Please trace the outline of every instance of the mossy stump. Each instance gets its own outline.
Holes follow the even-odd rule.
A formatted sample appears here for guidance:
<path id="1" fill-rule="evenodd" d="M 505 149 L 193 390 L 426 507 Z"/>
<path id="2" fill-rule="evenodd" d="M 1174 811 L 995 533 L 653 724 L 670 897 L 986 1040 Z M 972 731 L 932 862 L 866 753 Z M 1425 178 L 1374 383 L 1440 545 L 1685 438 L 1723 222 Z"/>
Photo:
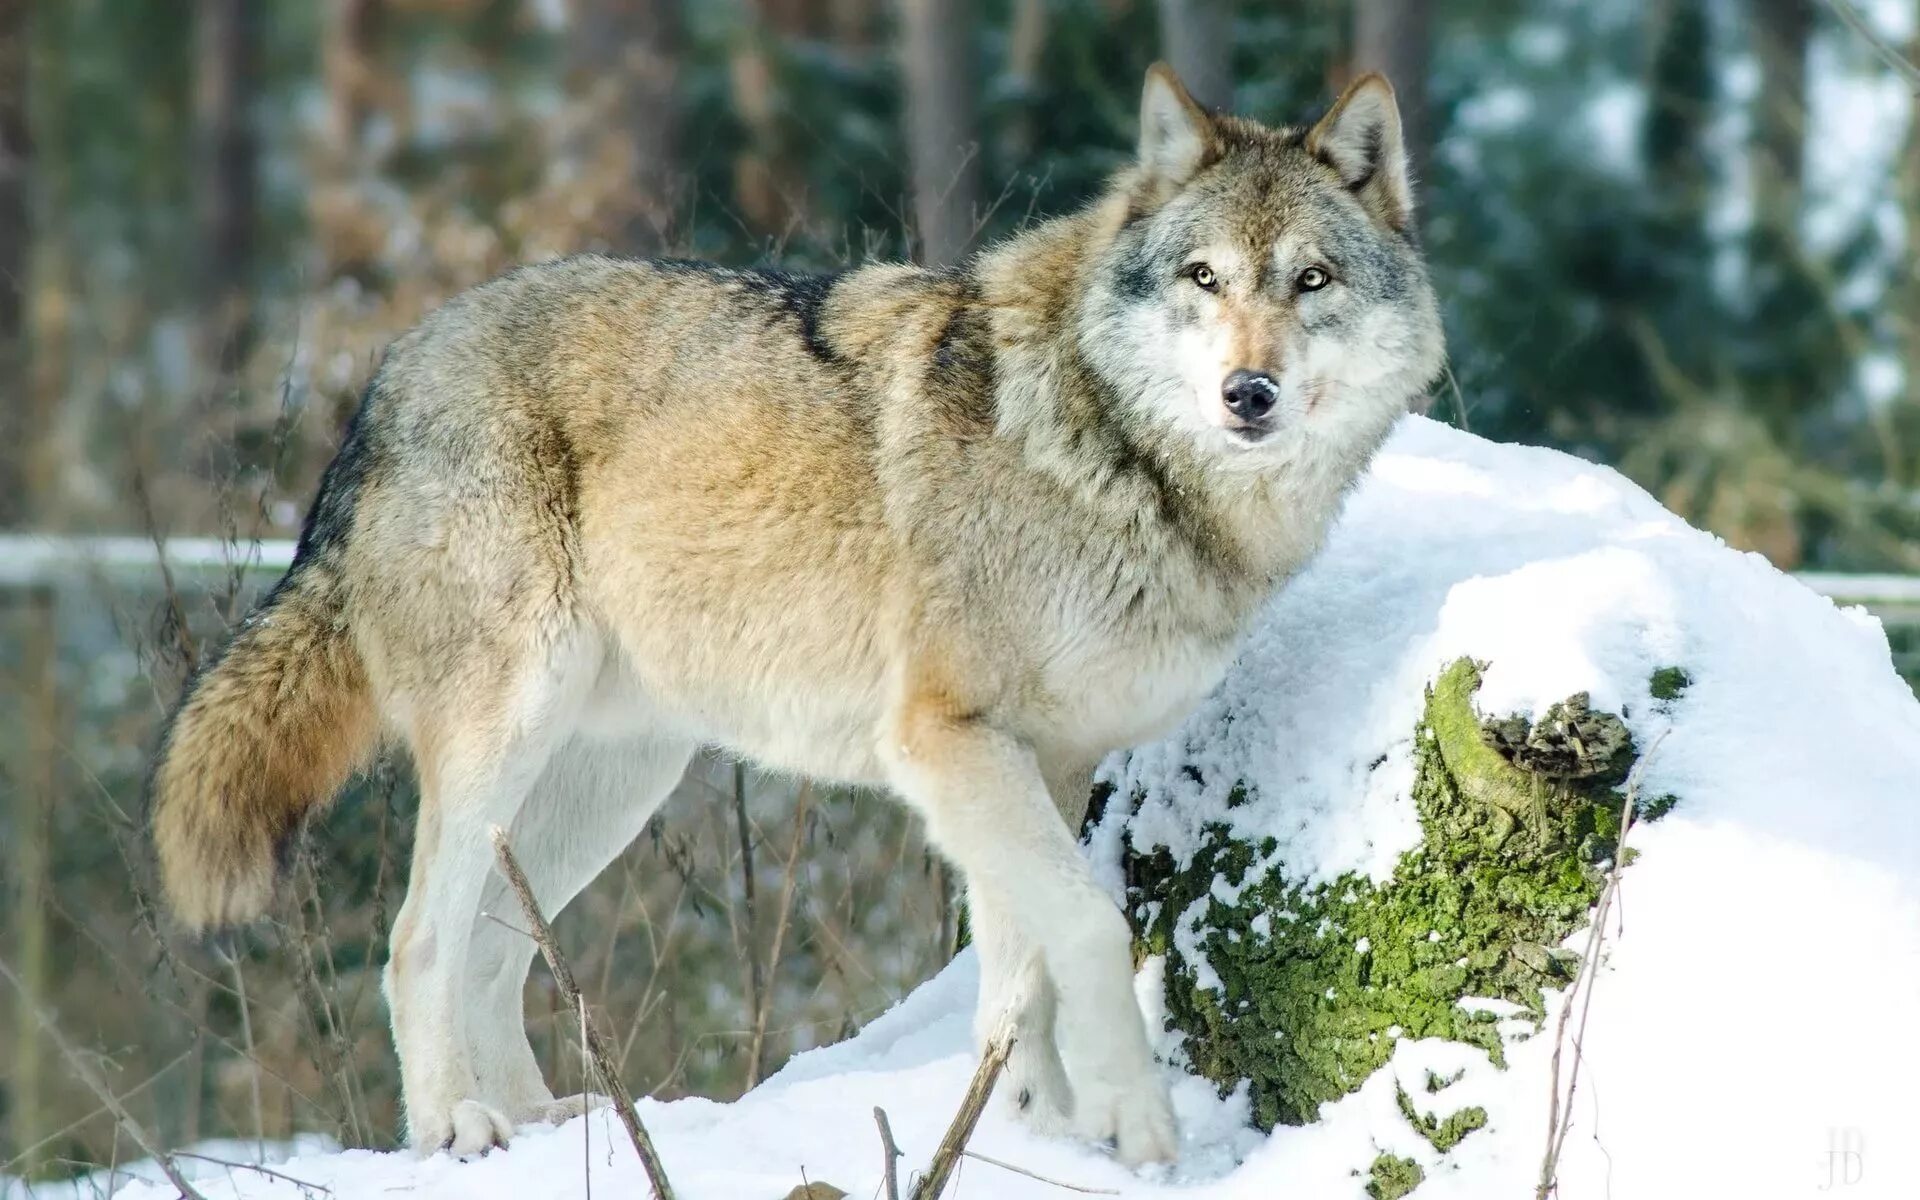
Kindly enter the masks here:
<path id="1" fill-rule="evenodd" d="M 1181 1035 L 1189 1068 L 1226 1090 L 1249 1085 L 1254 1119 L 1262 1128 L 1313 1121 L 1321 1105 L 1352 1092 L 1389 1059 L 1397 1039 L 1438 1037 L 1477 1046 L 1505 1066 L 1496 1016 L 1459 1005 L 1464 997 L 1500 998 L 1538 1016 L 1544 1012 L 1542 989 L 1570 983 L 1579 959 L 1560 944 L 1586 923 L 1617 847 L 1625 781 L 1635 756 L 1632 736 L 1617 715 L 1593 711 L 1582 693 L 1553 706 L 1535 723 L 1517 715 L 1488 719 L 1474 709 L 1483 665 L 1463 658 L 1447 668 L 1430 688 L 1415 736 L 1413 789 L 1423 837 L 1382 885 L 1352 874 L 1311 884 L 1290 876 L 1272 841 L 1235 841 L 1224 824 L 1209 825 L 1191 862 L 1177 865 L 1165 849 L 1125 847 L 1127 906 L 1139 954 L 1165 955 L 1167 1021 Z M 1467 1108 L 1438 1120 L 1420 1116 L 1402 1095 L 1411 1125 L 1443 1152 L 1485 1123 L 1485 1112 Z M 1387 1195 L 1416 1182 L 1397 1167 L 1372 1183 Z M 1259 781 L 1240 781 L 1236 795 L 1257 803 Z M 1225 903 L 1215 892 L 1216 878 L 1230 884 L 1237 899 Z M 1190 961 L 1180 945 L 1197 948 L 1205 963 Z M 1675 674 L 1655 676 L 1673 694 Z M 1175 938 L 1182 921 L 1194 936 Z"/>

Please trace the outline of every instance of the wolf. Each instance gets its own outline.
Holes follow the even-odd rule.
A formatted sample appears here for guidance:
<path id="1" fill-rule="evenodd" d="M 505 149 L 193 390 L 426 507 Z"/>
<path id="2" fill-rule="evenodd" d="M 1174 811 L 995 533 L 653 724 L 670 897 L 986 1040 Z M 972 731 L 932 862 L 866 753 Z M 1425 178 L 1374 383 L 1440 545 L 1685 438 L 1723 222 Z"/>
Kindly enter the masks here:
<path id="1" fill-rule="evenodd" d="M 1357 475 L 1443 361 L 1442 327 L 1414 230 L 1411 187 L 1393 89 L 1377 74 L 1358 79 L 1312 127 L 1273 127 L 1201 108 L 1164 64 L 1145 76 L 1136 158 L 1081 210 L 1032 226 L 949 270 L 880 263 L 825 276 L 586 256 L 525 267 L 457 296 L 389 347 L 322 481 L 288 572 L 186 689 L 159 747 L 148 791 L 160 884 L 181 926 L 203 932 L 261 916 L 302 824 L 384 744 L 409 751 L 421 791 L 413 859 L 384 974 L 410 1141 L 422 1152 L 483 1153 L 526 1125 L 581 1112 L 592 1097 L 554 1098 L 527 1043 L 522 1003 L 532 944 L 478 915 L 503 904 L 488 829 L 505 826 L 545 911 L 559 911 L 637 835 L 702 746 L 804 776 L 890 788 L 965 878 L 980 965 L 979 1034 L 1010 1020 L 1015 1038 L 1003 1092 L 1037 1129 L 1111 1144 L 1127 1164 L 1174 1159 L 1178 1129 L 1133 991 L 1128 926 L 1079 853 L 1076 832 L 1101 758 L 1169 731 L 1215 686 L 1264 601 L 1315 552 Z"/>

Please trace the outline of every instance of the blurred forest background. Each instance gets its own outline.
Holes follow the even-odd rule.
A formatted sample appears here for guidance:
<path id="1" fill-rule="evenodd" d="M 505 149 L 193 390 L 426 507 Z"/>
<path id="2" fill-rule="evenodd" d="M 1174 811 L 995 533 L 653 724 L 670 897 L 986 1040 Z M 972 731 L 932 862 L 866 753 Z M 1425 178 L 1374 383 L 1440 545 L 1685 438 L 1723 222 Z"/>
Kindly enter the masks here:
<path id="1" fill-rule="evenodd" d="M 1203 101 L 1274 122 L 1309 120 L 1357 70 L 1385 69 L 1401 95 L 1420 183 L 1421 228 L 1447 321 L 1453 369 L 1430 414 L 1493 438 L 1545 443 L 1618 466 L 1682 515 L 1789 570 L 1920 573 L 1920 125 L 1913 102 L 1920 31 L 1913 0 L 673 0 L 0 0 L 0 531 L 216 538 L 226 551 L 214 570 L 65 577 L 0 567 L 0 956 L 21 984 L 0 990 L 0 1176 L 47 1179 L 127 1159 L 131 1146 L 39 1027 L 48 1015 L 163 1142 L 282 1140 L 301 1130 L 359 1146 L 392 1144 L 397 1084 L 376 977 L 404 871 L 411 792 L 403 765 L 385 765 L 340 804 L 306 854 L 277 925 L 228 957 L 167 942 L 140 880 L 139 789 L 158 720 L 194 659 L 272 578 L 253 563 L 259 541 L 291 536 L 380 348 L 443 299 L 516 263 L 588 249 L 825 269 L 877 256 L 941 262 L 1086 198 L 1129 156 L 1143 68 L 1164 56 Z M 793 1053 L 855 1029 L 944 962 L 956 940 L 949 886 L 910 821 L 881 802 L 703 762 L 663 817 L 559 923 L 578 975 L 609 1015 L 635 1092 L 734 1096 Z M 542 967 L 529 1006 L 560 1090 L 578 1089 L 578 1064 Z"/>

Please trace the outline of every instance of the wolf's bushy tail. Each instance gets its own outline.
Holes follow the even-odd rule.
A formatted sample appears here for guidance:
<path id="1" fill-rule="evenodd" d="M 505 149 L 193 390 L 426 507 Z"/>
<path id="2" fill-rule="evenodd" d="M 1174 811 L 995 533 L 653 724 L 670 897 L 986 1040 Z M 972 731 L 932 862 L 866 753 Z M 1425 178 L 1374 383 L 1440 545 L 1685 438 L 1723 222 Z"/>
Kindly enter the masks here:
<path id="1" fill-rule="evenodd" d="M 347 629 L 340 584 L 327 563 L 299 560 L 263 603 L 246 619 L 219 657 L 194 675 L 167 727 L 149 785 L 150 824 L 163 894 L 181 924 L 196 933 L 243 923 L 263 915 L 272 898 L 277 877 L 305 815 L 325 805 L 375 748 L 378 722 L 363 662 Z"/>

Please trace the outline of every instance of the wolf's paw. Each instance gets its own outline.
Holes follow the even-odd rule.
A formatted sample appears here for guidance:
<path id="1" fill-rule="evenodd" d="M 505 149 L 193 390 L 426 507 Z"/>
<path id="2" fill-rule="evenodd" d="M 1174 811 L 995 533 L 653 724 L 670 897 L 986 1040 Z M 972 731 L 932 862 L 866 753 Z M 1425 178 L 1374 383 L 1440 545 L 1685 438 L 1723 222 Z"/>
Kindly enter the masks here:
<path id="1" fill-rule="evenodd" d="M 531 1125 L 535 1124 L 558 1125 L 579 1116 L 610 1106 L 613 1101 L 603 1094 L 587 1092 L 545 1101 L 516 1111 L 516 1125 Z"/>
<path id="2" fill-rule="evenodd" d="M 461 1100 L 443 1114 L 428 1117 L 413 1127 L 413 1139 L 416 1150 L 424 1156 L 443 1151 L 463 1159 L 485 1154 L 495 1147 L 506 1147 L 514 1127 L 499 1111 L 473 1100 Z"/>
<path id="3" fill-rule="evenodd" d="M 999 1090 L 1008 1109 L 1022 1122 L 1037 1133 L 1049 1136 L 1062 1136 L 1072 1132 L 1073 1094 L 1057 1052 L 1049 1039 L 1015 1040 Z"/>
<path id="4" fill-rule="evenodd" d="M 1074 1132 L 1090 1141 L 1114 1143 L 1116 1156 L 1128 1166 L 1175 1162 L 1178 1152 L 1178 1132 L 1166 1086 L 1156 1075 L 1141 1078 L 1130 1086 L 1097 1085 L 1076 1087 Z"/>

